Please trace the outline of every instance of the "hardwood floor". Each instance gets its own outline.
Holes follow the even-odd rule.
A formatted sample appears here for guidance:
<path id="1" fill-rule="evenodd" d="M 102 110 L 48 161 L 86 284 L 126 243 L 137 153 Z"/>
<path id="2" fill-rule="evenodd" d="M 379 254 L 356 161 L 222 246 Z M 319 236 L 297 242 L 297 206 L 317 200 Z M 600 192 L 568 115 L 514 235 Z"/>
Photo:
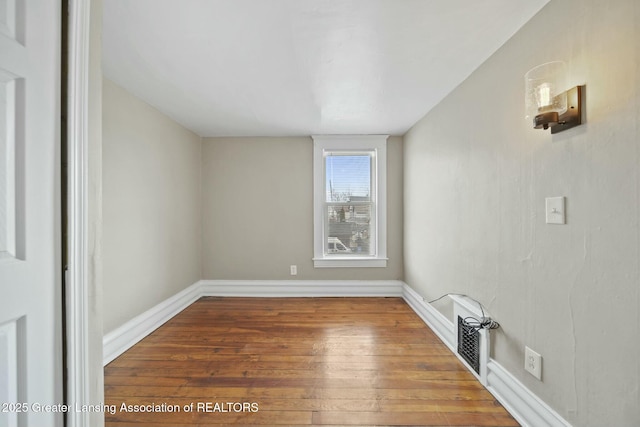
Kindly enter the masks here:
<path id="1" fill-rule="evenodd" d="M 324 425 L 515 426 L 519 425 L 400 298 L 223 298 L 207 297 L 199 300 L 105 367 L 106 426 L 142 426 L 269 425 Z"/>

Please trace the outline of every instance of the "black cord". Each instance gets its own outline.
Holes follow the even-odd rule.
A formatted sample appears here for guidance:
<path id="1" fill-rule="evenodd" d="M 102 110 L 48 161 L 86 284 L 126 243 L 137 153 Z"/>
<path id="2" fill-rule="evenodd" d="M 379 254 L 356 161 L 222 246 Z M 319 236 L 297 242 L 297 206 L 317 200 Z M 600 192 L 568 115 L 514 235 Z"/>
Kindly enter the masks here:
<path id="1" fill-rule="evenodd" d="M 477 319 L 473 317 L 468 317 L 462 320 L 475 331 L 478 331 L 482 329 L 496 329 L 500 327 L 499 323 L 486 316 L 484 311 L 483 306 L 480 302 L 472 298 L 465 294 L 455 293 L 447 293 L 435 299 L 427 302 L 430 304 L 434 303 L 447 296 L 453 295 L 466 297 L 477 303 L 479 305 L 482 315 L 482 319 Z M 473 333 L 470 330 L 469 333 Z"/>
<path id="2" fill-rule="evenodd" d="M 479 331 L 483 329 L 496 329 L 500 327 L 499 323 L 494 321 L 490 318 L 483 317 L 481 320 L 479 320 L 473 317 L 467 317 L 463 319 L 464 323 L 472 329 L 467 333 L 471 334 L 473 330 L 474 331 Z"/>

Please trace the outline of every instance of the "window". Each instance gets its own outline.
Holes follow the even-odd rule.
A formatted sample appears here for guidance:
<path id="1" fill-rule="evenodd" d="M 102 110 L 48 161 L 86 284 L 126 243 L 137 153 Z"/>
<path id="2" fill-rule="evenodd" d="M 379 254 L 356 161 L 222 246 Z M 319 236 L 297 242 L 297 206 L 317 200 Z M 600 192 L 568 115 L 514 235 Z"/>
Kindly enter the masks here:
<path id="1" fill-rule="evenodd" d="M 374 135 L 372 136 L 314 136 L 314 267 L 386 267 L 386 144 L 387 136 Z"/>

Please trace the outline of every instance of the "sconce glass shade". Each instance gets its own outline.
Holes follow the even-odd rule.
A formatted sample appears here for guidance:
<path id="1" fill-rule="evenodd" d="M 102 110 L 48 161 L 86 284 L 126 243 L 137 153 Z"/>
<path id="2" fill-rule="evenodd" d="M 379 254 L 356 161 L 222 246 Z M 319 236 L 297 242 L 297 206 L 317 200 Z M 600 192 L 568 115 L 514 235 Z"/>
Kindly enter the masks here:
<path id="1" fill-rule="evenodd" d="M 534 128 L 542 128 L 546 129 L 553 124 L 558 123 L 560 115 L 567 111 L 566 80 L 566 67 L 564 62 L 560 61 L 555 61 L 540 65 L 528 71 L 525 75 L 525 101 L 526 115 L 527 119 L 533 120 Z"/>

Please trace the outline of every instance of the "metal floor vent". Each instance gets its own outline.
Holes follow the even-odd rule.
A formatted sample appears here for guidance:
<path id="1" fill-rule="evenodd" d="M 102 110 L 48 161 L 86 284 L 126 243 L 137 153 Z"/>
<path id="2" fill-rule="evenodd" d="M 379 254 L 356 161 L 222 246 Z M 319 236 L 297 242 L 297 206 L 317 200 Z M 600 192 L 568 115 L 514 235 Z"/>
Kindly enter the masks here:
<path id="1" fill-rule="evenodd" d="M 485 386 L 487 385 L 488 364 L 490 357 L 490 331 L 487 329 L 477 329 L 481 318 L 489 314 L 482 311 L 478 303 L 463 296 L 454 295 L 450 297 L 453 301 L 453 312 L 454 336 L 456 340 L 453 346 L 457 356 L 467 367 L 472 374 L 478 378 L 481 383 Z M 466 318 L 470 323 L 465 322 Z"/>
<path id="2" fill-rule="evenodd" d="M 457 330 L 458 332 L 457 349 L 458 353 L 479 376 L 480 373 L 480 332 L 475 328 L 467 324 L 462 317 L 458 316 L 458 326 Z"/>

